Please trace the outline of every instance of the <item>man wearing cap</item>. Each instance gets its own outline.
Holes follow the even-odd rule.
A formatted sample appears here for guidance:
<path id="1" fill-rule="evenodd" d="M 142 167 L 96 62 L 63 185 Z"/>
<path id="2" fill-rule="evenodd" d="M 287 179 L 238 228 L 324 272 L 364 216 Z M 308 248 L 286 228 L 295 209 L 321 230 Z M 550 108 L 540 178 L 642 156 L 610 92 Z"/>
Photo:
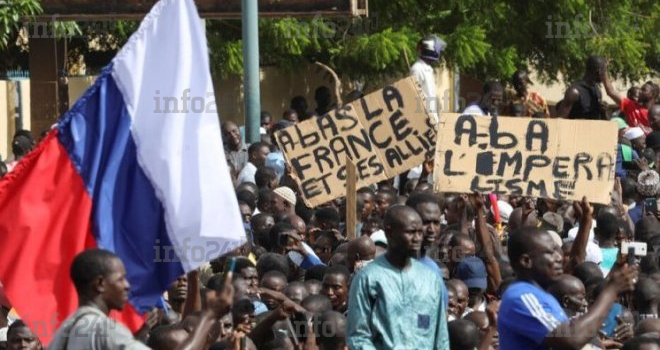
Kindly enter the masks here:
<path id="1" fill-rule="evenodd" d="M 517 70 L 512 77 L 513 90 L 507 90 L 507 107 L 506 109 L 507 115 L 515 116 L 514 109 L 519 109 L 521 112 L 521 116 L 539 118 L 546 118 L 550 117 L 549 109 L 546 100 L 537 93 L 533 91 L 528 91 L 528 85 L 534 85 L 525 70 Z"/>
<path id="2" fill-rule="evenodd" d="M 273 195 L 271 201 L 271 207 L 274 215 L 295 216 L 296 195 L 290 188 L 282 186 L 277 188 L 273 191 Z"/>
<path id="3" fill-rule="evenodd" d="M 639 156 L 646 147 L 646 138 L 643 130 L 639 127 L 633 127 L 627 129 L 624 133 L 624 138 L 630 142 L 632 147 L 637 153 Z"/>
<path id="4" fill-rule="evenodd" d="M 484 297 L 484 293 L 487 287 L 487 273 L 486 268 L 483 262 L 480 258 L 473 256 L 469 256 L 459 263 L 455 271 L 455 277 L 463 281 L 468 288 L 468 306 L 465 310 L 463 317 L 473 311 L 480 311 L 485 312 L 486 308 L 486 301 Z"/>
<path id="5" fill-rule="evenodd" d="M 421 86 L 426 100 L 426 105 L 431 118 L 432 125 L 437 124 L 439 120 L 438 113 L 439 111 L 434 72 L 432 64 L 438 61 L 442 52 L 446 46 L 445 42 L 434 35 L 428 35 L 419 41 L 417 48 L 419 56 L 418 60 L 411 67 L 410 73 Z"/>

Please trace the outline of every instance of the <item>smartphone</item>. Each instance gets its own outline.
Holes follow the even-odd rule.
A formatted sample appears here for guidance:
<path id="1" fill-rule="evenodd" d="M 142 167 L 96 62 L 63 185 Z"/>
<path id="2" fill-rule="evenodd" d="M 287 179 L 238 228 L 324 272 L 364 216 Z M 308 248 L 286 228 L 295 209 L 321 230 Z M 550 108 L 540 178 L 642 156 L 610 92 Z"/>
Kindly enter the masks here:
<path id="1" fill-rule="evenodd" d="M 654 215 L 656 214 L 658 210 L 657 203 L 657 199 L 653 197 L 651 198 L 645 198 L 644 201 L 645 211 L 646 213 L 650 213 Z"/>
<path id="2" fill-rule="evenodd" d="M 225 264 L 225 268 L 223 270 L 223 281 L 229 281 L 229 283 L 231 283 L 233 278 L 233 273 L 235 268 L 236 262 L 236 257 L 227 257 Z"/>
<path id="3" fill-rule="evenodd" d="M 628 255 L 628 259 L 630 256 L 637 257 L 643 257 L 647 255 L 647 243 L 643 242 L 622 242 L 621 251 L 623 255 Z"/>

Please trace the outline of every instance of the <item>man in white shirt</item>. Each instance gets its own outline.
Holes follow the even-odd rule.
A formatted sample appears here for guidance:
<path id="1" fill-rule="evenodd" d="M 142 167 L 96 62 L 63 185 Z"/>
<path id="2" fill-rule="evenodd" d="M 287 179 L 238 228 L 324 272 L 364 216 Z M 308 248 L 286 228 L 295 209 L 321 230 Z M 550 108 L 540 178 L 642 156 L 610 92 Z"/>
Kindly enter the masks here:
<path id="1" fill-rule="evenodd" d="M 248 149 L 248 161 L 240 172 L 238 176 L 238 183 L 241 184 L 245 182 L 255 183 L 255 175 L 257 171 L 257 168 L 264 165 L 267 157 L 270 152 L 270 147 L 265 143 L 261 142 L 257 142 L 250 145 Z"/>
<path id="2" fill-rule="evenodd" d="M 463 114 L 472 115 L 476 115 L 499 116 L 499 108 L 503 98 L 503 88 L 501 84 L 495 81 L 488 81 L 483 88 L 483 95 L 480 101 L 467 107 L 463 112 Z"/>
<path id="3" fill-rule="evenodd" d="M 434 72 L 432 65 L 439 60 L 441 54 L 446 46 L 445 42 L 434 35 L 428 35 L 418 42 L 417 48 L 419 56 L 418 60 L 411 67 L 410 73 L 417 81 L 421 86 L 426 99 L 425 104 L 430 115 L 432 125 L 438 124 L 439 118 L 438 113 L 439 111 Z"/>

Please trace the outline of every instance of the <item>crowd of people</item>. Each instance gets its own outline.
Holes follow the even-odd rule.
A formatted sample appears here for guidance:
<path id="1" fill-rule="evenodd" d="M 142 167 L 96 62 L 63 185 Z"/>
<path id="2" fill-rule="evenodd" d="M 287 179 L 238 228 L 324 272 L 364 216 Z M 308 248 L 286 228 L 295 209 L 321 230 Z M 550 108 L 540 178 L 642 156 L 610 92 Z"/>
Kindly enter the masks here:
<path id="1" fill-rule="evenodd" d="M 346 202 L 342 197 L 315 208 L 305 206 L 298 187 L 272 133 L 334 109 L 329 88 L 321 87 L 316 92 L 317 109 L 309 111 L 304 97 L 294 97 L 278 122 L 267 111 L 261 114 L 262 141 L 247 145 L 240 126 L 228 121 L 221 124 L 225 149 L 248 242 L 173 282 L 165 295 L 168 303 L 148 314 L 144 327 L 134 334 L 107 318 L 110 311 L 123 308 L 129 287 L 121 260 L 108 251 L 97 249 L 82 252 L 72 264 L 71 277 L 78 293 L 81 308 L 63 323 L 48 349 L 258 349 L 262 350 L 289 349 L 439 349 L 443 350 L 594 349 L 660 350 L 660 266 L 660 212 L 656 204 L 660 189 L 660 104 L 657 85 L 651 82 L 629 90 L 626 98 L 617 94 L 609 80 L 606 61 L 595 56 L 588 59 L 584 79 L 571 85 L 564 98 L 552 112 L 544 98 L 529 89 L 531 81 L 524 70 L 515 73 L 506 92 L 501 82 L 486 82 L 482 97 L 464 111 L 470 114 L 613 120 L 620 126 L 616 178 L 610 205 L 590 204 L 588 198 L 573 202 L 518 196 L 499 196 L 495 202 L 481 194 L 434 193 L 430 178 L 405 174 L 356 191 L 356 237 L 347 237 Z M 0 321 L 0 345 L 9 349 L 41 349 L 40 341 L 21 320 L 7 317 L 11 304 L 4 299 Z M 432 42 L 424 48 L 413 74 L 419 80 L 429 76 L 425 68 L 438 58 L 444 44 Z M 35 145 L 32 135 L 21 130 L 13 140 L 14 161 L 0 167 L 3 175 Z M 610 113 L 603 104 L 599 84 L 618 105 L 616 113 Z M 646 243 L 646 255 L 637 249 L 632 242 Z"/>

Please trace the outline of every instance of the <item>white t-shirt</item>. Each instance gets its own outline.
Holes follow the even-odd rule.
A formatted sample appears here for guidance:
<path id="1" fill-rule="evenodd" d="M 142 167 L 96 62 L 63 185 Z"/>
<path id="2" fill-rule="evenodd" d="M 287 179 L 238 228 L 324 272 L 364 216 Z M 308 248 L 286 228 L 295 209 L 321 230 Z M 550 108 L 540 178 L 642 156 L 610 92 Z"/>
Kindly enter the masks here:
<path id="1" fill-rule="evenodd" d="M 246 182 L 256 183 L 255 181 L 255 177 L 257 169 L 255 165 L 248 161 L 240 172 L 237 179 L 239 184 Z"/>
<path id="2" fill-rule="evenodd" d="M 469 115 L 487 115 L 479 106 L 478 104 L 474 104 L 469 106 L 462 112 L 462 114 Z"/>
<path id="3" fill-rule="evenodd" d="M 421 59 L 418 59 L 411 67 L 410 73 L 421 86 L 426 99 L 426 107 L 431 117 L 431 124 L 434 125 L 438 123 L 439 119 L 438 114 L 439 110 L 438 105 L 438 100 L 434 72 L 432 67 Z"/>

